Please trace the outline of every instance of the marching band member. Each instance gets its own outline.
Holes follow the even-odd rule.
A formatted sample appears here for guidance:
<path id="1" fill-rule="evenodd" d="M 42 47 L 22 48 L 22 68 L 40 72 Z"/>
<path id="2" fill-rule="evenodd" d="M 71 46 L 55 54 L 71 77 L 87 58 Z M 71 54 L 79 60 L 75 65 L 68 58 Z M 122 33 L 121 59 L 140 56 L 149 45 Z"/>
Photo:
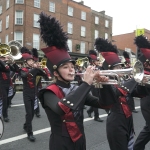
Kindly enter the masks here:
<path id="1" fill-rule="evenodd" d="M 92 65 L 96 67 L 98 69 L 101 67 L 97 64 L 99 64 L 99 60 L 97 56 L 97 52 L 94 50 L 90 50 L 89 53 L 89 58 L 88 56 L 89 60 L 91 66 Z M 99 122 L 103 122 L 103 121 L 99 116 L 98 108 L 97 108 L 90 106 L 88 110 L 87 111 L 89 117 L 93 117 L 91 115 L 92 112 L 94 112 L 94 120 Z M 93 96 L 95 96 L 99 98 L 100 96 L 100 91 L 99 93 L 100 88 L 98 86 L 97 89 L 94 85 L 91 91 Z"/>
<path id="2" fill-rule="evenodd" d="M 34 59 L 31 53 L 27 48 L 23 47 L 21 49 L 22 57 L 26 66 L 26 67 L 21 68 L 20 72 L 19 72 L 22 78 L 23 84 L 23 98 L 25 106 L 26 113 L 26 117 L 25 122 L 23 127 L 24 129 L 27 133 L 28 139 L 31 141 L 35 141 L 35 137 L 33 135 L 32 126 L 32 122 L 34 115 L 34 106 L 35 102 L 36 88 L 36 76 L 45 76 L 45 74 L 41 69 L 37 68 L 33 68 L 34 63 Z"/>
<path id="3" fill-rule="evenodd" d="M 124 61 L 125 65 L 125 68 L 130 68 L 131 66 L 130 57 L 128 52 L 124 51 L 123 50 L 123 55 L 125 59 L 125 63 Z M 135 105 L 134 98 L 132 97 L 130 97 L 130 106 L 132 107 L 130 107 L 132 111 L 132 112 L 137 113 L 139 112 L 135 109 Z M 130 79 L 130 76 L 126 75 L 128 76 L 124 76 L 127 77 L 127 81 L 129 77 Z M 126 80 L 126 79 L 125 79 L 125 80 Z"/>
<path id="4" fill-rule="evenodd" d="M 145 149 L 145 145 L 150 141 L 150 96 L 146 96 L 148 97 L 141 98 L 140 102 L 141 110 L 141 111 L 146 123 L 144 127 L 143 128 L 143 129 L 138 136 L 135 142 L 134 147 L 133 149 L 136 150 L 143 150 Z M 147 37 L 145 37 L 141 35 L 142 36 L 139 36 L 135 38 L 135 42 L 136 46 L 140 49 L 141 54 L 139 56 L 138 54 L 138 59 L 142 62 L 144 67 L 144 71 L 145 75 L 149 75 L 150 77 L 150 42 L 145 38 Z"/>
<path id="5" fill-rule="evenodd" d="M 129 96 L 136 97 L 140 97 L 145 96 L 149 94 L 149 92 L 147 88 L 142 86 L 139 86 L 137 82 L 132 78 L 127 81 L 125 81 L 120 85 L 110 85 L 113 89 L 115 93 L 117 101 L 117 103 L 116 103 L 111 107 L 110 112 L 107 118 L 106 129 L 108 142 L 111 150 L 131 150 L 133 149 L 134 137 L 134 131 L 132 114 L 129 103 Z M 121 63 L 121 61 L 118 56 L 118 52 L 117 48 L 108 41 L 101 38 L 97 38 L 95 42 L 96 49 L 98 50 L 105 59 L 104 63 L 103 61 L 103 66 L 104 70 L 117 70 L 122 68 L 123 67 L 123 63 Z"/>
<path id="6" fill-rule="evenodd" d="M 39 98 L 43 107 L 44 108 L 51 126 L 51 133 L 49 145 L 49 150 L 86 150 L 85 136 L 83 126 L 83 106 L 86 105 L 97 107 L 101 107 L 101 103 L 98 98 L 93 96 L 89 94 L 94 77 L 98 81 L 107 81 L 108 78 L 102 76 L 100 77 L 98 71 L 93 71 L 94 67 L 90 66 L 87 68 L 84 74 L 84 80 L 82 84 L 78 88 L 78 86 L 69 83 L 74 80 L 75 68 L 74 70 L 75 61 L 72 60 L 68 52 L 68 48 L 67 43 L 68 38 L 65 32 L 63 32 L 62 28 L 59 23 L 56 19 L 41 12 L 39 21 L 41 32 L 41 37 L 48 47 L 41 50 L 46 54 L 47 60 L 47 66 L 56 81 L 40 91 L 39 94 Z M 109 93 L 113 96 L 113 93 Z M 113 100 L 112 103 L 116 103 Z"/>

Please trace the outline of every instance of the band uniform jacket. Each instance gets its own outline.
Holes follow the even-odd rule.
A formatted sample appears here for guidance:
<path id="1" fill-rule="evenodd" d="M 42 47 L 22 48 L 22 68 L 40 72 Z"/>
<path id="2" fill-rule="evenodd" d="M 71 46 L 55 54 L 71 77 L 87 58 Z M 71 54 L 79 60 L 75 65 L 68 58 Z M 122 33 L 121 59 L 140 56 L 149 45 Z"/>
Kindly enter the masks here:
<path id="1" fill-rule="evenodd" d="M 43 107 L 44 108 L 51 126 L 51 132 L 52 132 L 50 140 L 50 150 L 57 150 L 55 149 L 64 150 L 72 150 L 70 149 L 79 150 L 84 150 L 86 149 L 85 144 L 85 138 L 83 124 L 83 109 L 84 105 L 87 105 L 100 108 L 102 107 L 103 109 L 103 105 L 101 104 L 101 100 L 96 97 L 92 96 L 89 92 L 90 92 L 91 88 L 87 83 L 83 82 L 79 87 L 75 85 L 69 84 L 65 84 L 64 82 L 58 81 L 54 84 L 52 84 L 46 88 L 41 90 L 39 93 L 39 98 Z M 105 91 L 102 92 L 105 92 L 109 90 L 109 86 L 105 86 Z M 114 97 L 113 93 L 110 92 L 110 96 Z M 115 103 L 114 99 L 111 104 Z M 64 146 L 62 145 L 66 145 L 66 147 Z"/>

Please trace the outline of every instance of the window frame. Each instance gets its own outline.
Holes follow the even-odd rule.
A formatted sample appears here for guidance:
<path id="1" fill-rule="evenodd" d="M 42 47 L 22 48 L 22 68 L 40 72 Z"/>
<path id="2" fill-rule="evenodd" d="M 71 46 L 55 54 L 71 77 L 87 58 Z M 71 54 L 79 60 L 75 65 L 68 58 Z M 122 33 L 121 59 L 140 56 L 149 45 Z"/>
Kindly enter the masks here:
<path id="1" fill-rule="evenodd" d="M 108 33 L 105 33 L 105 39 L 106 39 L 110 38 L 108 37 Z"/>
<path id="2" fill-rule="evenodd" d="M 38 14 L 33 14 L 33 27 L 40 28 L 40 24 L 37 22 L 35 21 L 38 21 L 39 20 L 39 16 Z M 35 15 L 37 15 L 38 17 L 38 19 L 36 20 L 35 19 Z M 37 26 L 36 27 L 36 25 L 37 25 Z"/>
<path id="3" fill-rule="evenodd" d="M 94 37 L 95 39 L 99 37 L 99 32 L 100 31 L 96 30 L 95 31 Z M 96 33 L 96 32 L 97 32 L 98 33 Z M 97 34 L 97 37 L 96 35 Z"/>
<path id="4" fill-rule="evenodd" d="M 2 6 L 0 6 L 0 14 L 2 14 Z"/>
<path id="5" fill-rule="evenodd" d="M 86 47 L 85 42 L 81 41 L 80 44 L 80 53 L 85 54 L 85 51 Z M 84 49 L 83 49 L 83 45 L 81 44 L 84 44 Z M 84 52 L 81 51 L 83 50 Z"/>
<path id="6" fill-rule="evenodd" d="M 109 20 L 105 20 L 105 27 L 108 28 L 109 28 Z"/>
<path id="7" fill-rule="evenodd" d="M 68 34 L 73 34 L 73 27 L 73 23 L 69 22 L 68 21 L 67 29 L 67 33 L 70 33 Z M 69 24 L 72 25 L 72 27 L 70 29 L 69 27 Z M 69 32 L 69 28 L 70 30 L 71 32 L 72 33 Z"/>
<path id="8" fill-rule="evenodd" d="M 86 28 L 85 26 L 81 26 L 81 36 L 84 37 L 86 36 Z M 83 30 L 84 28 L 85 30 Z"/>
<path id="9" fill-rule="evenodd" d="M 70 39 L 68 39 L 67 44 L 68 44 L 69 52 L 72 52 L 72 40 Z"/>
<path id="10" fill-rule="evenodd" d="M 9 37 L 8 33 L 5 37 L 5 42 L 7 45 L 9 41 Z"/>
<path id="11" fill-rule="evenodd" d="M 15 3 L 18 4 L 24 4 L 24 1 L 25 0 L 22 0 L 23 2 L 18 2 L 18 0 L 15 0 Z"/>
<path id="12" fill-rule="evenodd" d="M 50 1 L 49 4 L 49 11 L 54 13 L 55 11 L 55 3 Z M 50 5 L 53 4 L 53 6 Z"/>
<path id="13" fill-rule="evenodd" d="M 40 35 L 38 34 L 33 33 L 33 48 L 36 48 L 38 51 L 40 48 Z M 37 42 L 34 38 L 35 35 L 38 36 L 38 40 Z M 38 42 L 38 46 L 37 44 Z"/>
<path id="14" fill-rule="evenodd" d="M 0 32 L 2 32 L 2 20 L 0 20 Z"/>
<path id="15" fill-rule="evenodd" d="M 95 16 L 95 24 L 99 25 L 99 17 L 97 16 Z"/>
<path id="16" fill-rule="evenodd" d="M 23 32 L 21 31 L 15 31 L 14 34 L 14 40 L 19 42 L 23 45 Z M 20 40 L 16 39 L 16 35 L 17 33 L 21 33 L 22 35 L 22 39 Z M 21 40 L 22 42 L 20 42 Z"/>
<path id="17" fill-rule="evenodd" d="M 6 0 L 6 8 L 7 10 L 10 6 L 10 0 Z"/>
<path id="18" fill-rule="evenodd" d="M 41 7 L 41 0 L 34 0 L 34 7 L 39 8 Z M 37 2 L 38 1 L 40 2 Z"/>
<path id="19" fill-rule="evenodd" d="M 10 28 L 9 27 L 9 15 L 7 15 L 6 18 L 6 29 Z"/>
<path id="20" fill-rule="evenodd" d="M 81 18 L 82 20 L 86 20 L 86 12 L 82 11 L 81 12 Z"/>
<path id="21" fill-rule="evenodd" d="M 68 16 L 73 16 L 74 9 L 72 8 L 74 7 L 68 6 Z M 71 10 L 73 11 L 70 11 Z"/>
<path id="22" fill-rule="evenodd" d="M 23 19 L 24 15 L 24 12 L 21 10 L 16 10 L 15 13 L 15 25 L 23 25 L 23 21 L 24 17 Z M 17 12 L 22 12 L 22 18 L 22 24 L 17 23 L 17 18 Z M 18 18 L 19 19 L 21 19 L 21 18 Z"/>

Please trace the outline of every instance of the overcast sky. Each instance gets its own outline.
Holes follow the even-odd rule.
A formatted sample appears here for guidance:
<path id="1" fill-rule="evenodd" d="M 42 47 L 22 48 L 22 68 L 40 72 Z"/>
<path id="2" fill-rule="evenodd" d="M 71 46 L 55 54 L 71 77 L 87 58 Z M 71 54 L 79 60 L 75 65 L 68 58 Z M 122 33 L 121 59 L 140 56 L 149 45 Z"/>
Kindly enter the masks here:
<path id="1" fill-rule="evenodd" d="M 113 17 L 113 26 L 112 31 L 113 35 L 117 35 L 122 34 L 133 32 L 134 30 L 139 29 L 145 28 L 149 30 L 150 30 L 150 0 L 83 0 L 84 1 L 84 5 L 91 7 L 92 9 L 97 11 L 101 11 L 105 10 L 105 14 L 109 16 Z M 79 2 L 80 0 L 73 0 Z"/>

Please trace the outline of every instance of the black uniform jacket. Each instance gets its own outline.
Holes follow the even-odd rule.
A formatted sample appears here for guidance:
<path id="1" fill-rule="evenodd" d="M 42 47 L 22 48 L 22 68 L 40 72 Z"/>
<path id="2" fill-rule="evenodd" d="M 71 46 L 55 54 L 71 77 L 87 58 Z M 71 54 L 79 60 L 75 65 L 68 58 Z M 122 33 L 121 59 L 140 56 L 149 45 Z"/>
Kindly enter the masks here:
<path id="1" fill-rule="evenodd" d="M 94 107 L 103 108 L 103 104 L 101 103 L 101 99 L 97 99 L 99 98 L 93 96 L 89 93 L 92 87 L 85 82 L 84 82 L 78 87 L 75 85 L 67 84 L 63 82 L 58 80 L 55 84 L 55 86 L 51 85 L 50 85 L 46 88 L 42 89 L 39 93 L 39 98 L 43 107 L 45 110 L 51 126 L 52 133 L 63 136 L 71 137 L 70 132 L 67 127 L 71 122 L 72 124 L 72 129 L 75 129 L 71 132 L 79 136 L 74 139 L 72 138 L 73 141 L 76 141 L 83 133 L 84 135 L 83 122 L 83 106 L 86 105 L 92 106 Z M 104 93 L 109 91 L 110 86 L 105 86 L 105 88 L 103 88 L 104 96 L 109 94 Z M 113 104 L 116 102 L 115 100 L 114 93 L 110 91 L 110 96 L 113 97 L 113 101 L 110 103 Z M 59 92 L 63 92 L 63 97 L 59 96 Z M 106 102 L 107 101 L 107 97 L 105 97 Z M 59 88 L 55 88 L 56 86 Z M 54 88 L 50 88 L 53 87 L 55 87 Z"/>

